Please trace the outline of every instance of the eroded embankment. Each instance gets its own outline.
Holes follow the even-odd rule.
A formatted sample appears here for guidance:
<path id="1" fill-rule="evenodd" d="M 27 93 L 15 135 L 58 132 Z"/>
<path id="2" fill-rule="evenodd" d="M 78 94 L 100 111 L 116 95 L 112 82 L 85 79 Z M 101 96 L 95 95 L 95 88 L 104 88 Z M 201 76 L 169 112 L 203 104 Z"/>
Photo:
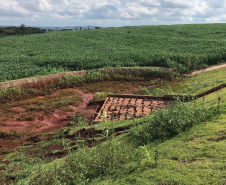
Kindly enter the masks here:
<path id="1" fill-rule="evenodd" d="M 53 83 L 58 82 L 60 78 L 67 77 L 75 75 L 86 75 L 87 73 L 87 71 L 85 70 L 81 71 L 77 71 L 67 72 L 50 75 L 43 76 L 39 77 L 30 78 L 15 80 L 7 82 L 4 82 L 0 83 L 0 90 L 2 89 L 6 89 L 16 87 L 33 88 L 40 88 L 45 86 L 51 83 Z"/>
<path id="2" fill-rule="evenodd" d="M 58 82 L 60 78 L 73 76 L 74 75 L 87 75 L 87 70 L 83 70 L 81 71 L 74 71 L 61 73 L 49 75 L 47 75 L 39 77 L 20 79 L 6 82 L 1 82 L 0 85 L 0 90 L 2 89 L 6 89 L 15 87 L 15 86 L 19 87 L 30 88 L 40 88 L 52 83 Z M 161 72 L 166 74 L 168 73 L 169 74 L 173 72 L 173 68 L 166 68 L 154 67 L 156 68 L 150 67 L 140 67 L 136 68 L 128 67 L 122 67 L 122 68 L 102 69 L 97 69 L 96 71 L 102 72 L 107 74 L 111 73 L 115 73 L 123 71 L 123 73 L 127 73 L 128 74 L 131 72 L 138 73 L 143 70 L 151 70 L 155 71 L 153 74 L 154 75 L 159 74 L 155 77 L 161 77 Z M 215 66 L 205 69 L 197 71 L 195 71 L 190 74 L 185 74 L 182 76 L 187 77 L 203 73 L 217 69 L 223 68 L 226 67 L 226 64 L 222 64 L 224 65 Z M 160 72 L 160 73 L 156 73 L 156 71 L 161 71 Z"/>
<path id="3" fill-rule="evenodd" d="M 24 131 L 29 130 L 34 133 L 46 131 L 56 129 L 68 125 L 73 116 L 73 113 L 77 114 L 81 114 L 85 116 L 91 120 L 95 115 L 95 113 L 101 105 L 97 104 L 99 103 L 88 106 L 89 102 L 93 99 L 93 94 L 91 93 L 86 94 L 81 91 L 77 89 L 70 88 L 68 89 L 64 89 L 56 91 L 55 93 L 47 97 L 39 97 L 18 102 L 17 105 L 22 105 L 10 108 L 9 115 L 0 118 L 0 130 L 9 131 L 15 129 L 18 131 Z M 51 110 L 51 106 L 56 109 Z M 6 111 L 5 109 L 1 111 Z"/>
<path id="4" fill-rule="evenodd" d="M 60 73 L 51 75 L 47 75 L 39 77 L 30 78 L 14 80 L 13 81 L 5 82 L 0 83 L 0 90 L 2 89 L 6 89 L 15 87 L 32 88 L 39 88 L 47 86 L 49 84 L 59 82 L 60 78 L 69 77 L 77 75 L 86 75 L 89 73 L 86 69 L 81 71 L 76 71 Z M 99 69 L 95 70 L 96 72 L 113 75 L 117 73 L 118 74 L 129 75 L 140 76 L 142 75 L 147 76 L 158 77 L 162 77 L 163 75 L 168 76 L 172 73 L 172 69 L 163 68 L 155 67 L 140 67 L 136 68 L 128 67 L 123 67 L 121 68 L 103 69 Z"/>

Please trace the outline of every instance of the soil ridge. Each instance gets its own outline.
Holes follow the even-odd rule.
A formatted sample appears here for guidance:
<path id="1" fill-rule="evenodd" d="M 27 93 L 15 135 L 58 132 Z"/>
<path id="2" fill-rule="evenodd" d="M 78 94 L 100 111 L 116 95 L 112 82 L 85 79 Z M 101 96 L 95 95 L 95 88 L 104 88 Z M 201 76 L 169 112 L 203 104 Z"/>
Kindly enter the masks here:
<path id="1" fill-rule="evenodd" d="M 0 90 L 3 89 L 7 89 L 12 88 L 16 86 L 22 87 L 20 86 L 22 86 L 26 88 L 32 87 L 37 85 L 35 84 L 39 84 L 40 87 L 43 87 L 51 83 L 55 83 L 55 82 L 59 81 L 60 78 L 76 75 L 86 75 L 87 73 L 86 69 L 81 71 L 77 71 L 67 72 L 55 74 L 47 75 L 38 77 L 28 78 L 16 80 L 5 82 L 0 83 Z"/>

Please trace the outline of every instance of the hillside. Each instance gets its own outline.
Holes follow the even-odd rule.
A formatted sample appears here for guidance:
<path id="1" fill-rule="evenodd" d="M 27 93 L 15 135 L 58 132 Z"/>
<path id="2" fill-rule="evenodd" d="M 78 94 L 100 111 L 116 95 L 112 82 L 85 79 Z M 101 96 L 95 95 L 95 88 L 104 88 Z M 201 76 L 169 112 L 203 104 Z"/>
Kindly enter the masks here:
<path id="1" fill-rule="evenodd" d="M 77 76 L 66 78 L 55 84 L 39 89 L 24 89 L 16 88 L 6 91 L 0 91 L 1 104 L 0 125 L 3 129 L 0 133 L 1 146 L 0 151 L 0 182 L 10 184 L 41 184 L 45 185 L 52 184 L 163 184 L 222 184 L 226 182 L 225 170 L 226 126 L 225 122 L 226 104 L 226 87 L 201 98 L 187 102 L 175 101 L 174 105 L 164 109 L 157 110 L 141 118 L 119 121 L 106 121 L 89 125 L 89 116 L 96 111 L 94 107 L 98 105 L 99 100 L 104 100 L 108 93 L 125 93 L 153 95 L 174 94 L 181 94 L 192 95 L 204 92 L 220 84 L 225 83 L 225 75 L 226 67 L 187 78 L 151 77 L 142 78 L 132 74 L 115 73 L 111 77 L 96 71 L 86 76 Z M 4 128 L 9 128 L 15 123 L 14 128 L 24 128 L 20 124 L 24 123 L 28 124 L 27 129 L 22 131 L 11 129 L 4 132 Z M 93 97 L 92 105 L 84 107 Z M 47 128 L 51 121 L 55 129 Z M 144 68 L 141 74 L 151 70 Z M 32 127 L 36 132 L 32 133 Z M 34 124 L 36 120 L 40 121 Z"/>
<path id="2" fill-rule="evenodd" d="M 115 28 L 110 28 L 94 30 L 84 30 L 61 32 L 52 32 L 41 34 L 18 36 L 13 36 L 1 37 L 0 42 L 0 82 L 21 78 L 51 74 L 59 72 L 87 69 L 95 69 L 105 67 L 119 67 L 148 66 L 173 67 L 178 73 L 187 73 L 197 69 L 203 68 L 209 65 L 214 65 L 226 60 L 225 49 L 226 44 L 225 40 L 226 24 L 198 24 L 195 25 L 150 26 L 129 27 Z"/>

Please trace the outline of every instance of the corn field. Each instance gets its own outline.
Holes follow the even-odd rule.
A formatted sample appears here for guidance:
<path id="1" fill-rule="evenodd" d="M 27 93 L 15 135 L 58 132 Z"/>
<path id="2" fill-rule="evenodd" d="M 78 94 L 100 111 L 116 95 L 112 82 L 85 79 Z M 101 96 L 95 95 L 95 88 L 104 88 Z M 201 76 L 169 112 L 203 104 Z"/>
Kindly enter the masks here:
<path id="1" fill-rule="evenodd" d="M 59 32 L 51 32 L 47 33 L 21 36 L 8 36 L 0 38 L 0 82 L 9 80 L 55 73 L 64 71 L 85 70 L 107 67 L 119 67 L 148 66 L 171 67 L 177 68 L 184 73 L 226 61 L 226 24 L 198 24 L 196 25 L 186 25 L 154 26 L 125 27 L 117 28 L 109 28 L 94 30 L 90 30 Z"/>

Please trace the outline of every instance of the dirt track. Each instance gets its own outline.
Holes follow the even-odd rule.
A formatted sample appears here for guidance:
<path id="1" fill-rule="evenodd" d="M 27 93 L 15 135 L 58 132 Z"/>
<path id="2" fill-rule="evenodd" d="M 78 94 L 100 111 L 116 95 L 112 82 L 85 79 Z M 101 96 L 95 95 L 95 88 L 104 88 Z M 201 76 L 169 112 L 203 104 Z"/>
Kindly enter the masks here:
<path id="1" fill-rule="evenodd" d="M 222 64 L 224 65 L 215 66 L 201 70 L 197 71 L 192 72 L 194 73 L 189 74 L 185 74 L 182 76 L 186 77 L 193 76 L 195 75 L 204 73 L 210 71 L 217 69 L 224 68 L 226 67 L 226 64 Z"/>

